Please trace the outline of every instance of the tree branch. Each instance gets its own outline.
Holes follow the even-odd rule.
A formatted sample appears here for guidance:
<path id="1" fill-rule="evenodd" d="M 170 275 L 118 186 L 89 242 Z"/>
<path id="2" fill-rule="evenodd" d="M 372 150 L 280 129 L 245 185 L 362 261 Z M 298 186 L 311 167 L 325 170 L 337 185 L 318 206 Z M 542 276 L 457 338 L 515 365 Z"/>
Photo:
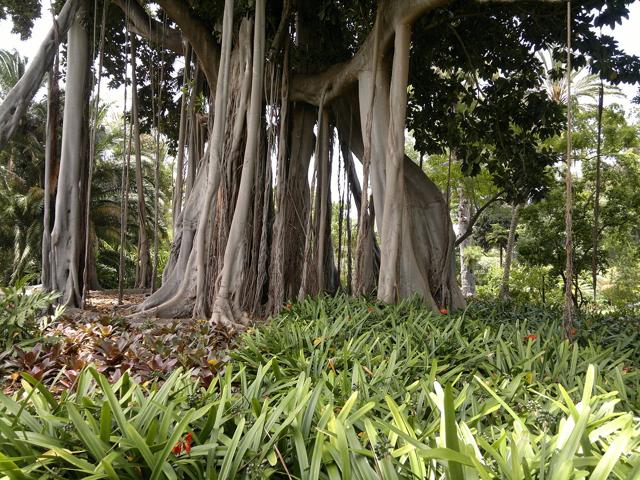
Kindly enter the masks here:
<path id="1" fill-rule="evenodd" d="M 182 37 L 180 32 L 174 29 L 164 26 L 161 22 L 151 18 L 137 0 L 112 0 L 124 13 L 128 17 L 129 29 L 134 33 L 159 45 L 163 45 L 168 49 L 179 54 L 183 54 Z"/>
<path id="2" fill-rule="evenodd" d="M 270 48 L 269 57 L 273 56 L 273 54 L 279 50 L 282 42 L 285 36 L 288 32 L 287 29 L 289 20 L 291 5 L 291 0 L 284 0 L 283 3 L 281 19 L 273 39 L 272 44 Z"/>
<path id="3" fill-rule="evenodd" d="M 44 76 L 51 68 L 60 42 L 60 38 L 66 34 L 74 20 L 80 4 L 80 0 L 67 0 L 49 32 L 43 41 L 35 57 L 24 74 L 10 91 L 0 106 L 0 148 L 13 136 L 29 104 L 41 86 Z"/>
<path id="4" fill-rule="evenodd" d="M 316 74 L 300 75 L 293 77 L 291 84 L 291 101 L 302 101 L 318 106 L 322 92 L 326 91 L 325 102 L 327 105 L 341 95 L 357 81 L 360 71 L 371 68 L 373 55 L 374 34 L 378 22 L 381 22 L 380 51 L 382 55 L 389 50 L 394 37 L 395 25 L 400 24 L 413 24 L 422 16 L 428 12 L 451 4 L 454 0 L 382 0 L 378 7 L 382 13 L 363 44 L 358 51 L 350 60 L 330 66 L 324 71 Z M 490 0 L 475 0 L 476 3 L 484 4 L 543 3 L 566 3 L 566 0 Z"/>
<path id="5" fill-rule="evenodd" d="M 190 11 L 189 4 L 180 0 L 158 0 L 157 2 L 166 13 L 179 27 L 184 37 L 188 40 L 200 62 L 200 65 L 211 88 L 215 88 L 217 81 L 218 69 L 220 58 L 220 47 L 216 41 L 212 33 L 201 20 Z"/>
<path id="6" fill-rule="evenodd" d="M 363 44 L 354 57 L 345 62 L 333 65 L 323 72 L 307 75 L 297 75 L 292 80 L 291 101 L 303 101 L 313 105 L 319 105 L 322 92 L 326 92 L 325 103 L 330 103 L 342 94 L 357 81 L 360 71 L 371 68 L 374 46 L 374 33 L 379 27 L 380 35 L 380 47 L 381 55 L 389 49 L 394 37 L 395 25 L 400 24 L 412 24 L 421 16 L 427 12 L 452 3 L 452 0 L 383 0 L 378 7 L 382 13 L 377 16 L 376 24 Z"/>
<path id="7" fill-rule="evenodd" d="M 502 199 L 501 196 L 505 191 L 500 191 L 488 200 L 482 207 L 477 210 L 471 218 L 468 225 L 467 229 L 461 236 L 457 238 L 454 244 L 454 248 L 457 247 L 473 233 L 473 228 L 475 224 L 479 219 L 481 215 L 489 206 L 497 201 Z"/>

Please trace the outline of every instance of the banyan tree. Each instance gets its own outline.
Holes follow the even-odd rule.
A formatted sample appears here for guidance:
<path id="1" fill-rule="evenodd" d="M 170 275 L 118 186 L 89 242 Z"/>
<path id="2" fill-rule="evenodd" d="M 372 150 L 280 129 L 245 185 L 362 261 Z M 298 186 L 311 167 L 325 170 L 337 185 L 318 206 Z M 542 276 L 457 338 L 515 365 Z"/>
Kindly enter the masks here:
<path id="1" fill-rule="evenodd" d="M 157 0 L 152 4 L 137 0 L 66 0 L 45 42 L 23 78 L 0 106 L 0 141 L 6 141 L 18 125 L 25 108 L 66 43 L 62 143 L 51 239 L 43 256 L 48 263 L 45 284 L 61 292 L 66 303 L 79 304 L 83 288 L 83 271 L 89 262 L 84 250 L 86 195 L 91 168 L 90 94 L 97 74 L 108 78 L 112 87 L 123 85 L 133 97 L 133 110 L 124 119 L 133 124 L 133 149 L 141 129 L 164 135 L 175 148 L 176 167 L 173 206 L 173 244 L 160 286 L 138 307 L 141 313 L 165 317 L 196 316 L 230 326 L 245 317 L 276 311 L 292 299 L 346 289 L 335 257 L 331 231 L 336 182 L 357 212 L 357 244 L 348 260 L 354 271 L 354 294 L 376 294 L 381 301 L 390 302 L 416 295 L 431 309 L 464 307 L 464 299 L 456 280 L 455 237 L 449 213 L 449 200 L 405 153 L 405 132 L 412 130 L 421 154 L 449 153 L 468 176 L 487 168 L 509 202 L 518 203 L 543 194 L 550 165 L 557 160 L 543 142 L 563 129 L 564 107 L 546 97 L 538 51 L 551 50 L 560 60 L 566 40 L 566 3 L 561 1 L 471 0 Z M 572 6 L 573 65 L 586 65 L 612 82 L 636 80 L 640 70 L 638 58 L 625 55 L 598 27 L 615 24 L 626 12 L 630 0 L 590 0 Z M 150 239 L 143 239 L 145 263 L 139 286 L 147 286 L 152 264 Z M 12 3 L 2 13 L 21 16 Z M 351 221 L 348 207 L 340 210 Z"/>

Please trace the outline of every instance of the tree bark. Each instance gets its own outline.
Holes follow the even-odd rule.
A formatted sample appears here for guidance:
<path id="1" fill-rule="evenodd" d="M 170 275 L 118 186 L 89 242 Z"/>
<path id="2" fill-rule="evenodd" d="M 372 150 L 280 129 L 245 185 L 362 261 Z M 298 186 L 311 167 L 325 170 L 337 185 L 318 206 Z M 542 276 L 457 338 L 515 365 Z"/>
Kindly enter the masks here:
<path id="1" fill-rule="evenodd" d="M 518 204 L 513 207 L 507 245 L 504 260 L 503 274 L 500 292 L 500 298 L 504 299 L 509 298 L 510 294 L 509 283 L 511 266 L 515 244 L 516 229 L 518 224 L 520 211 L 522 204 Z"/>
<path id="2" fill-rule="evenodd" d="M 327 221 L 329 218 L 328 209 L 330 209 L 330 197 L 329 199 L 330 185 L 329 150 L 329 125 L 328 112 L 325 108 L 321 114 L 321 120 L 318 126 L 319 131 L 318 136 L 319 148 L 317 149 L 318 155 L 315 160 L 320 163 L 318 168 L 319 176 L 318 187 L 319 193 L 318 197 L 319 205 L 317 247 L 317 262 L 316 271 L 317 277 L 316 282 L 318 294 L 322 294 L 325 290 L 326 286 L 325 277 L 325 268 L 327 247 L 327 226 L 328 228 Z"/>
<path id="3" fill-rule="evenodd" d="M 465 297 L 469 297 L 475 295 L 475 275 L 473 269 L 473 263 L 465 254 L 465 249 L 471 245 L 472 241 L 472 237 L 468 236 L 460 244 L 460 269 L 461 287 L 462 293 Z M 471 204 L 464 190 L 464 186 L 461 186 L 459 192 L 458 222 L 459 232 L 467 232 L 471 219 Z"/>
<path id="4" fill-rule="evenodd" d="M 62 293 L 62 301 L 65 305 L 76 307 L 80 304 L 82 291 L 80 265 L 82 254 L 83 227 L 81 206 L 83 175 L 83 162 L 87 159 L 83 158 L 82 134 L 87 131 L 86 122 L 85 100 L 87 88 L 87 71 L 89 63 L 88 45 L 89 40 L 79 13 L 69 30 L 68 38 L 66 86 L 63 121 L 62 143 L 59 184 L 56 200 L 55 221 L 51 237 L 51 288 Z"/>
<path id="5" fill-rule="evenodd" d="M 188 109 L 189 113 L 188 123 L 189 127 L 189 151 L 187 167 L 187 174 L 185 190 L 185 203 L 188 198 L 194 186 L 197 170 L 201 157 L 201 143 L 200 128 L 195 109 L 196 100 L 203 87 L 204 80 L 200 69 L 196 63 L 193 81 L 193 85 L 190 92 Z"/>
<path id="6" fill-rule="evenodd" d="M 597 284 L 598 262 L 599 227 L 600 219 L 600 204 L 601 182 L 601 156 L 602 134 L 602 117 L 603 111 L 604 83 L 602 77 L 600 81 L 597 114 L 597 138 L 596 161 L 596 174 L 595 189 L 594 212 L 594 224 L 592 232 L 592 277 L 593 299 L 595 303 L 597 297 Z"/>
<path id="7" fill-rule="evenodd" d="M 407 228 L 402 237 L 402 266 L 406 271 L 404 278 L 412 279 L 403 292 L 403 296 L 417 295 L 433 309 L 437 308 L 436 300 L 453 310 L 463 308 L 466 304 L 456 281 L 456 270 L 454 254 L 455 233 L 446 206 L 446 200 L 438 188 L 410 158 L 404 155 L 404 180 L 407 199 Z M 379 207 L 384 196 L 384 176 L 385 142 L 380 140 L 386 138 L 389 126 L 388 108 L 389 76 L 383 67 L 377 77 L 379 84 L 374 107 L 375 111 L 372 128 L 372 163 L 371 167 L 372 188 L 376 212 L 375 217 L 379 228 L 380 216 Z M 349 138 L 350 149 L 361 160 L 364 154 L 362 125 L 366 125 L 362 108 L 351 93 L 333 105 L 334 112 L 339 118 L 337 124 L 340 138 Z M 368 95 L 369 82 L 360 82 L 358 93 L 361 106 Z M 344 129 L 349 125 L 353 125 L 352 136 Z"/>
<path id="8" fill-rule="evenodd" d="M 118 271 L 118 305 L 122 305 L 123 300 L 125 260 L 126 243 L 127 243 L 126 233 L 128 222 L 129 192 L 129 180 L 130 162 L 132 143 L 132 125 L 129 125 L 129 132 L 127 132 L 126 113 L 125 111 L 123 130 L 123 140 L 121 180 L 121 191 L 120 232 L 119 264 Z M 125 110 L 126 108 L 126 88 L 125 90 Z"/>
<path id="9" fill-rule="evenodd" d="M 150 245 L 147 230 L 147 221 L 143 171 L 142 163 L 141 140 L 139 121 L 139 104 L 136 65 L 137 42 L 136 37 L 131 35 L 131 64 L 132 68 L 131 75 L 132 107 L 133 140 L 134 142 L 136 166 L 135 172 L 136 180 L 138 220 L 138 262 L 136 280 L 136 288 L 145 289 L 149 287 L 151 283 L 150 252 Z"/>
<path id="10" fill-rule="evenodd" d="M 236 143 L 234 136 L 235 119 L 242 110 L 239 100 L 241 96 L 242 46 L 245 42 L 245 34 L 241 33 L 238 48 L 234 50 L 233 62 L 230 57 L 225 68 L 222 62 L 221 67 L 229 71 L 233 63 L 234 74 L 221 73 L 220 89 L 224 87 L 232 93 L 226 95 L 229 102 L 222 102 L 219 94 L 214 98 L 218 106 L 211 112 L 217 112 L 212 122 L 223 122 L 222 133 L 215 135 L 216 127 L 211 128 L 211 136 L 197 176 L 190 194 L 186 197 L 184 207 L 180 214 L 168 264 L 170 272 L 164 276 L 163 286 L 140 305 L 140 314 L 170 317 L 193 315 L 202 318 L 215 299 L 216 278 L 223 265 L 222 259 L 227 243 L 227 237 L 232 217 L 239 180 L 237 175 L 243 158 L 231 158 L 231 151 Z M 213 161 L 221 163 L 214 168 L 213 184 L 208 182 Z M 242 20 L 240 28 L 242 33 L 248 20 Z M 198 290 L 198 276 L 203 275 L 202 284 Z M 217 154 L 211 152 L 217 144 L 220 150 Z M 240 137 L 246 137 L 245 129 L 240 129 Z M 246 27 L 248 37 L 250 43 L 250 30 Z M 203 217 L 204 208 L 209 209 Z"/>
<path id="11" fill-rule="evenodd" d="M 251 97 L 247 120 L 248 137 L 245 147 L 243 167 L 241 177 L 238 197 L 224 255 L 223 266 L 220 276 L 220 281 L 211 319 L 215 323 L 228 326 L 234 323 L 235 314 L 233 313 L 230 296 L 237 291 L 238 283 L 232 285 L 232 280 L 240 277 L 246 253 L 243 248 L 242 237 L 243 233 L 246 228 L 252 194 L 253 183 L 258 155 L 258 134 L 262 117 L 262 95 L 264 79 L 265 23 L 265 0 L 256 0 L 254 28 L 253 62 L 251 84 Z"/>
<path id="12" fill-rule="evenodd" d="M 149 16 L 138 0 L 112 0 L 124 12 L 127 17 L 127 26 L 130 32 L 137 34 L 149 40 L 152 44 L 161 45 L 177 54 L 183 53 L 182 36 L 181 32 L 163 25 L 163 23 L 153 19 Z"/>
<path id="13" fill-rule="evenodd" d="M 210 140 L 210 155 L 207 176 L 207 185 L 194 246 L 196 258 L 196 302 L 193 315 L 200 318 L 206 317 L 206 301 L 205 294 L 206 268 L 205 241 L 206 227 L 210 219 L 211 207 L 220 182 L 221 171 L 221 165 L 223 157 L 223 137 L 227 113 L 227 104 L 233 22 L 233 0 L 225 0 L 223 27 L 222 54 L 216 88 L 215 101 L 215 114 L 213 127 Z"/>
<path id="14" fill-rule="evenodd" d="M 53 200 L 55 206 L 55 193 L 57 189 L 58 175 L 58 127 L 59 105 L 58 66 L 58 56 L 56 55 L 53 66 L 49 73 L 47 105 L 47 115 L 45 157 L 44 207 L 42 250 L 42 267 L 41 280 L 45 291 L 52 290 L 50 257 L 52 220 L 51 215 L 51 201 Z"/>
<path id="15" fill-rule="evenodd" d="M 563 326 L 565 338 L 570 339 L 573 337 L 573 304 L 571 286 L 571 280 L 574 274 L 573 269 L 573 249 L 572 226 L 573 195 L 572 190 L 572 174 L 571 170 L 572 158 L 572 131 L 573 127 L 572 108 L 571 83 L 571 1 L 567 1 L 567 69 L 566 73 L 567 83 L 567 142 L 565 176 L 565 240 L 566 260 L 565 275 L 567 279 L 565 290 L 563 317 Z"/>
<path id="16" fill-rule="evenodd" d="M 399 24 L 411 25 L 421 16 L 427 12 L 449 4 L 453 0 L 382 0 L 377 7 L 382 13 L 376 20 L 376 25 L 356 54 L 348 61 L 333 65 L 323 72 L 311 74 L 295 76 L 292 82 L 291 98 L 295 101 L 304 101 L 312 105 L 319 106 L 323 90 L 327 92 L 325 100 L 327 104 L 332 102 L 349 91 L 357 82 L 361 81 L 361 73 L 369 68 L 373 57 L 376 29 L 380 27 L 380 52 L 387 52 L 394 38 L 395 26 Z"/>
<path id="17" fill-rule="evenodd" d="M 189 5 L 179 0 L 159 0 L 157 2 L 172 20 L 176 22 L 185 38 L 187 39 L 200 61 L 200 65 L 203 71 L 209 85 L 212 89 L 217 84 L 219 72 L 219 64 L 221 56 L 220 47 L 217 43 L 214 36 L 201 20 L 191 12 Z"/>
<path id="18" fill-rule="evenodd" d="M 127 132 L 127 117 L 126 113 L 127 99 L 127 90 L 126 86 L 127 80 L 126 68 L 124 71 L 124 83 L 123 122 L 122 166 L 121 175 L 121 181 L 120 230 L 119 262 L 118 267 L 118 305 L 122 305 L 123 301 L 126 240 L 126 234 L 128 219 L 129 189 L 129 176 L 132 133 L 132 126 L 129 127 L 129 132 Z M 125 30 L 125 60 L 126 56 L 127 39 L 131 40 L 129 30 Z"/>
<path id="19" fill-rule="evenodd" d="M 296 298 L 301 286 L 305 247 L 305 220 L 309 214 L 310 203 L 310 193 L 308 181 L 309 166 L 314 146 L 313 128 L 316 120 L 316 116 L 312 107 L 302 103 L 294 103 L 291 107 L 290 120 L 281 126 L 288 134 L 284 135 L 285 143 L 279 146 L 286 149 L 282 156 L 277 187 L 278 202 L 274 225 L 269 286 L 269 312 L 277 312 L 287 299 Z"/>
<path id="20" fill-rule="evenodd" d="M 363 171 L 363 194 L 357 198 L 359 215 L 356 254 L 356 293 L 361 294 L 368 294 L 374 292 L 376 285 L 376 279 L 379 274 L 379 261 L 377 272 L 374 264 L 370 249 L 372 240 L 375 244 L 373 206 L 369 207 L 369 182 L 372 153 L 372 130 L 376 96 L 377 76 L 380 66 L 380 21 L 381 9 L 376 12 L 372 66 L 371 73 L 361 75 L 361 82 L 370 80 L 368 103 L 366 113 L 367 117 L 363 137 L 364 146 Z"/>
<path id="21" fill-rule="evenodd" d="M 188 43 L 185 48 L 184 56 L 185 62 L 183 77 L 183 88 L 182 92 L 180 116 L 178 148 L 176 163 L 176 178 L 172 204 L 173 227 L 174 233 L 176 230 L 177 219 L 182 209 L 184 174 L 184 158 L 187 129 L 187 120 L 188 88 L 190 83 L 191 55 L 191 49 Z"/>
<path id="22" fill-rule="evenodd" d="M 404 200 L 405 195 L 403 178 L 404 174 L 404 133 L 407 103 L 407 90 L 411 28 L 409 24 L 398 24 L 395 28 L 396 33 L 394 49 L 393 67 L 390 88 L 390 113 L 384 201 L 384 212 L 382 216 L 381 266 L 378 284 L 378 299 L 384 302 L 392 303 L 399 299 L 402 293 L 403 273 L 399 267 L 399 262 L 404 211 L 405 207 Z"/>
<path id="23" fill-rule="evenodd" d="M 341 148 L 345 164 L 350 192 L 353 196 L 358 216 L 359 225 L 356 250 L 356 273 L 355 292 L 360 295 L 375 293 L 380 266 L 380 251 L 375 234 L 375 211 L 373 199 L 363 199 L 362 190 L 355 168 L 351 148 L 357 149 L 354 135 L 357 139 L 360 127 L 357 113 L 349 112 L 344 112 L 344 101 L 333 106 L 340 121 L 348 120 L 350 130 L 346 133 L 338 129 Z M 368 182 L 369 172 L 365 173 L 367 160 L 371 155 L 371 149 L 369 145 L 369 152 L 363 154 L 363 184 Z M 367 139 L 371 145 L 370 132 L 373 121 L 367 118 L 368 125 L 362 137 Z M 366 205 L 366 210 L 362 209 Z M 359 238 L 362 233 L 363 238 Z"/>
<path id="24" fill-rule="evenodd" d="M 96 87 L 93 107 L 90 112 L 91 120 L 89 145 L 88 176 L 86 190 L 86 201 L 84 221 L 84 227 L 85 231 L 83 284 L 81 307 L 85 308 L 89 290 L 99 288 L 99 283 L 97 273 L 96 259 L 97 239 L 93 228 L 91 224 L 91 199 L 93 172 L 94 168 L 98 117 L 100 105 L 100 92 L 104 51 L 105 30 L 107 5 L 106 1 L 102 8 L 100 38 L 98 46 L 98 65 L 95 82 Z M 91 93 L 93 93 L 93 75 L 92 77 Z M 94 21 L 94 41 L 95 39 L 95 30 L 96 26 Z M 98 13 L 94 11 L 94 16 Z"/>
<path id="25" fill-rule="evenodd" d="M 61 36 L 65 35 L 74 22 L 80 5 L 80 0 L 67 0 L 49 32 L 43 41 L 37 53 L 25 73 L 11 90 L 0 105 L 0 148 L 14 134 L 22 119 L 26 110 L 39 88 L 45 75 L 51 68 L 58 51 Z"/>

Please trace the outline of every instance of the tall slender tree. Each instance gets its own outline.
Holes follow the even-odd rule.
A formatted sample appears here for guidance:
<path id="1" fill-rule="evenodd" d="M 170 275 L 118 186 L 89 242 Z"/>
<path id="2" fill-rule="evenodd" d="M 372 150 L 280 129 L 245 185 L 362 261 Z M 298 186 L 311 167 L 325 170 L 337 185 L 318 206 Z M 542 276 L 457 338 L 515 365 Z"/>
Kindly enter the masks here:
<path id="1" fill-rule="evenodd" d="M 567 120 L 566 143 L 565 190 L 565 244 L 566 256 L 565 279 L 565 291 L 563 317 L 563 326 L 565 337 L 571 339 L 573 336 L 573 298 L 572 293 L 573 259 L 572 219 L 573 201 L 572 174 L 571 170 L 572 160 L 572 132 L 573 128 L 571 82 L 572 28 L 571 20 L 572 18 L 571 1 L 567 1 L 567 12 L 566 16 L 567 28 L 567 60 L 566 64 L 567 90 Z"/>
<path id="2" fill-rule="evenodd" d="M 51 236 L 50 262 L 51 266 L 51 289 L 64 293 L 63 302 L 71 307 L 80 305 L 82 292 L 83 227 L 82 202 L 86 185 L 86 149 L 84 143 L 88 129 L 88 93 L 89 41 L 83 17 L 84 11 L 80 10 L 69 29 L 68 38 L 67 69 L 65 85 L 66 90 L 63 113 L 62 145 L 54 224 Z"/>

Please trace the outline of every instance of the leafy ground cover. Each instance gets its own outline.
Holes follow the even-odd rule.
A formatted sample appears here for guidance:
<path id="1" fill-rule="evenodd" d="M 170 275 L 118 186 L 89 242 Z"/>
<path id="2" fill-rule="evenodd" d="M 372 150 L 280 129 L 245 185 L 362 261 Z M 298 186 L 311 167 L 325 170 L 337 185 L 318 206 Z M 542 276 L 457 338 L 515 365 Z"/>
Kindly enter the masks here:
<path id="1" fill-rule="evenodd" d="M 220 350 L 206 357 L 212 376 L 200 382 L 196 371 L 178 366 L 180 359 L 155 379 L 143 369 L 114 375 L 115 369 L 83 368 L 63 391 L 55 391 L 55 376 L 42 383 L 28 373 L 21 374 L 18 391 L 0 397 L 0 470 L 9 478 L 333 478 L 568 479 L 640 479 L 640 356 L 638 352 L 638 319 L 626 314 L 606 322 L 587 316 L 577 326 L 577 341 L 571 344 L 561 339 L 555 312 L 526 306 L 478 302 L 461 315 L 434 315 L 412 302 L 390 307 L 341 297 L 296 303 L 268 324 L 242 334 L 234 350 Z M 168 363 L 177 357 L 169 348 L 160 360 Z M 201 368 L 204 359 L 198 358 L 191 366 Z M 198 333 L 189 335 L 197 343 Z"/>
<path id="2" fill-rule="evenodd" d="M 134 380 L 141 382 L 165 379 L 177 366 L 191 370 L 193 376 L 204 384 L 210 382 L 225 359 L 218 354 L 232 345 L 233 339 L 224 331 L 210 328 L 207 322 L 185 319 L 129 321 L 124 318 L 131 306 L 143 299 L 141 294 L 126 294 L 123 308 L 116 308 L 117 292 L 94 292 L 86 311 L 75 309 L 59 311 L 53 316 L 36 322 L 36 312 L 46 306 L 54 298 L 37 292 L 32 295 L 19 295 L 17 289 L 11 289 L 17 299 L 11 316 L 28 319 L 15 342 L 0 355 L 0 372 L 4 380 L 4 391 L 9 394 L 19 387 L 20 372 L 26 372 L 56 394 L 71 387 L 84 367 L 92 365 L 112 383 L 128 371 Z M 9 325 L 19 323 L 14 319 Z"/>

